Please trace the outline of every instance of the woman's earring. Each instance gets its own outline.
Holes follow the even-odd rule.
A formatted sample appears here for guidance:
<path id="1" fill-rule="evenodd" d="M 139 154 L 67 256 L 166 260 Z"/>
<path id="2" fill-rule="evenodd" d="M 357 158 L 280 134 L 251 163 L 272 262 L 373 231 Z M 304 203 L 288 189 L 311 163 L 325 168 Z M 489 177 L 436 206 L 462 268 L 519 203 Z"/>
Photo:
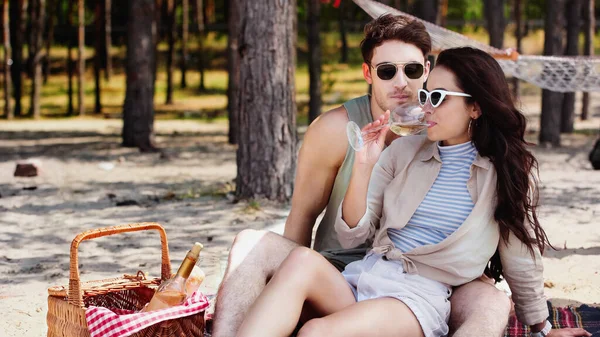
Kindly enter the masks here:
<path id="1" fill-rule="evenodd" d="M 472 125 L 473 119 L 470 119 L 468 127 L 468 134 L 471 139 L 472 137 Z"/>

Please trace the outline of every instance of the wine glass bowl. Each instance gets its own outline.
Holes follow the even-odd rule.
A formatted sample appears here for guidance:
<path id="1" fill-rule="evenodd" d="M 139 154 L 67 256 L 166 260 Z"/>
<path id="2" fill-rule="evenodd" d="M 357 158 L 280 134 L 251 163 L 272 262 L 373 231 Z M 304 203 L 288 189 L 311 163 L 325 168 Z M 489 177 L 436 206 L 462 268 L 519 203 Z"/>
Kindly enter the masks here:
<path id="1" fill-rule="evenodd" d="M 429 126 L 425 121 L 425 115 L 420 105 L 415 102 L 409 102 L 401 105 L 395 108 L 390 112 L 390 116 L 386 124 L 363 131 L 360 128 L 355 122 L 349 121 L 346 128 L 347 135 L 350 146 L 356 151 L 360 151 L 366 144 L 375 140 L 378 136 L 380 130 L 386 126 L 394 133 L 400 136 L 406 136 L 418 134 Z"/>

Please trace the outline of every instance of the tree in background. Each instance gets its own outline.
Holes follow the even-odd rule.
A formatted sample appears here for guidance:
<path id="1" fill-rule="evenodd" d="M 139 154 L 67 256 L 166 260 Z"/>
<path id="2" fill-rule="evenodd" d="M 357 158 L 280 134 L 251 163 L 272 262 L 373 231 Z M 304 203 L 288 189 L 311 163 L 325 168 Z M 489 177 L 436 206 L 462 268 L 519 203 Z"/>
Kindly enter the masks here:
<path id="1" fill-rule="evenodd" d="M 186 80 L 187 72 L 187 68 L 188 50 L 187 43 L 188 45 L 189 27 L 189 0 L 182 0 L 182 17 L 181 50 L 181 58 L 180 62 L 181 72 L 181 88 L 187 88 L 187 78 Z"/>
<path id="2" fill-rule="evenodd" d="M 54 36 L 55 20 L 56 16 L 52 11 L 52 9 L 56 8 L 57 0 L 49 0 L 47 8 L 51 9 L 47 12 L 50 14 L 47 18 L 47 35 L 45 47 L 46 48 L 46 52 L 44 56 L 43 75 L 43 83 L 47 84 L 51 68 L 50 57 L 50 53 L 51 47 L 54 41 Z"/>
<path id="3" fill-rule="evenodd" d="M 514 0 L 513 9 L 513 14 L 515 22 L 515 28 L 516 50 L 518 53 L 522 53 L 522 40 L 524 31 L 523 30 L 523 4 L 524 0 Z M 519 97 L 520 87 L 520 82 L 517 77 L 513 77 L 513 96 L 515 99 Z"/>
<path id="4" fill-rule="evenodd" d="M 347 31 L 345 22 L 346 20 L 346 11 L 347 5 L 343 1 L 338 8 L 338 27 L 340 35 L 341 48 L 340 53 L 340 63 L 348 63 L 348 52 Z"/>
<path id="5" fill-rule="evenodd" d="M 23 86 L 22 78 L 23 64 L 24 27 L 24 21 L 23 17 L 25 12 L 24 8 L 26 4 L 24 0 L 9 0 L 9 19 L 10 42 L 12 49 L 12 57 L 11 74 L 13 86 L 14 108 L 14 116 L 22 116 L 22 108 L 21 101 Z"/>
<path id="6" fill-rule="evenodd" d="M 77 73 L 78 77 L 78 114 L 82 117 L 85 113 L 84 91 L 85 73 L 85 8 L 85 4 L 84 0 L 79 0 L 78 3 L 78 69 Z"/>
<path id="7" fill-rule="evenodd" d="M 9 14 L 9 0 L 2 0 L 2 20 L 3 36 L 4 58 L 3 62 L 4 66 L 3 82 L 4 88 L 4 114 L 5 118 L 10 119 L 14 119 L 14 114 L 12 109 L 11 100 L 11 88 L 12 84 L 10 72 L 11 70 L 11 53 L 12 55 L 10 39 Z"/>
<path id="8" fill-rule="evenodd" d="M 198 48 L 197 52 L 198 60 L 198 64 L 200 75 L 199 92 L 206 92 L 205 81 L 204 52 L 205 25 L 205 17 L 204 4 L 203 0 L 195 0 L 197 27 L 198 25 Z M 232 2 L 230 1 L 230 7 Z"/>
<path id="9" fill-rule="evenodd" d="M 237 144 L 238 140 L 239 114 L 237 100 L 240 94 L 239 75 L 240 57 L 238 48 L 239 24 L 240 13 L 239 12 L 239 4 L 237 0 L 228 0 L 228 39 L 227 56 L 228 80 L 227 95 L 228 101 L 227 105 L 229 126 L 228 138 L 229 144 Z"/>
<path id="10" fill-rule="evenodd" d="M 584 35 L 584 47 L 583 54 L 586 56 L 592 56 L 594 53 L 594 48 L 595 24 L 595 0 L 585 0 L 583 6 Z M 588 92 L 583 92 L 582 105 L 581 120 L 587 120 L 589 115 L 590 103 L 590 96 Z"/>
<path id="11" fill-rule="evenodd" d="M 575 56 L 579 54 L 579 35 L 581 28 L 582 0 L 569 0 L 565 2 L 566 25 L 566 42 L 565 55 L 570 56 Z M 575 92 L 569 92 L 564 94 L 563 103 L 561 114 L 561 133 L 572 133 L 574 129 L 575 111 Z"/>
<path id="12" fill-rule="evenodd" d="M 504 13 L 504 0 L 484 0 L 484 9 L 486 20 L 486 25 L 489 35 L 489 44 L 494 47 L 499 48 L 503 48 L 504 38 L 504 34 L 506 26 L 506 21 Z"/>
<path id="13" fill-rule="evenodd" d="M 130 0 L 128 8 L 127 43 L 126 76 L 126 94 L 123 106 L 123 120 L 122 145 L 126 147 L 137 147 L 142 151 L 155 151 L 153 126 L 154 120 L 154 82 L 155 50 L 154 33 L 156 29 L 155 18 L 155 0 Z"/>
<path id="14" fill-rule="evenodd" d="M 321 0 L 308 0 L 307 24 L 308 26 L 308 46 L 309 90 L 309 110 L 308 114 L 309 118 L 309 124 L 313 122 L 321 113 L 322 101 L 321 92 L 322 88 L 321 81 L 321 72 L 322 68 L 321 55 L 320 24 L 320 4 Z"/>
<path id="15" fill-rule="evenodd" d="M 37 119 L 41 117 L 40 110 L 40 97 L 42 81 L 42 63 L 43 39 L 45 16 L 45 0 L 31 0 L 29 4 L 30 12 L 31 27 L 29 51 L 30 57 L 30 72 L 32 76 L 32 87 L 30 99 L 30 108 L 29 115 Z"/>
<path id="16" fill-rule="evenodd" d="M 71 117 L 74 113 L 73 96 L 73 85 L 74 63 L 73 57 L 74 37 L 73 31 L 74 25 L 73 26 L 74 6 L 73 1 L 68 1 L 67 37 L 68 41 L 67 45 L 68 51 L 67 61 L 68 83 L 67 95 L 68 95 L 67 115 Z"/>
<path id="17" fill-rule="evenodd" d="M 424 20 L 429 22 L 436 23 L 438 15 L 438 0 L 422 0 L 417 2 L 418 10 L 418 16 Z"/>
<path id="18" fill-rule="evenodd" d="M 104 0 L 104 6 L 103 10 L 104 16 L 104 35 L 105 33 L 104 42 L 104 60 L 103 60 L 105 71 L 105 77 L 106 81 L 110 81 L 113 72 L 112 67 L 112 59 L 111 55 L 112 49 L 112 35 L 111 37 L 112 29 L 112 0 Z"/>
<path id="19" fill-rule="evenodd" d="M 296 164 L 296 136 L 295 63 L 296 31 L 296 0 L 271 0 L 267 1 L 241 0 L 239 4 L 241 21 L 239 32 L 240 78 L 241 85 L 237 102 L 239 114 L 239 132 L 237 158 L 236 196 L 241 199 L 263 197 L 273 200 L 286 201 L 291 198 Z"/>
<path id="20" fill-rule="evenodd" d="M 173 104 L 173 78 L 175 67 L 174 63 L 175 61 L 175 44 L 177 27 L 176 22 L 176 7 L 175 0 L 166 0 L 166 4 L 167 10 L 166 9 L 168 33 L 167 31 L 168 39 L 168 48 L 166 69 L 167 71 L 166 105 Z"/>
<path id="21" fill-rule="evenodd" d="M 94 20 L 95 36 L 94 41 L 95 45 L 94 62 L 93 66 L 94 68 L 95 92 L 95 96 L 94 113 L 98 114 L 102 112 L 101 95 L 101 73 L 103 53 L 102 51 L 103 47 L 103 42 L 104 36 L 103 32 L 104 30 L 102 10 L 103 6 L 103 2 L 99 1 L 95 2 L 94 16 Z"/>
<path id="22" fill-rule="evenodd" d="M 542 106 L 539 141 L 540 145 L 560 147 L 561 111 L 564 94 L 544 89 L 542 92 Z M 562 13 L 565 5 L 565 0 L 547 0 L 545 24 L 545 32 L 544 55 L 562 55 L 563 51 L 563 41 L 562 37 L 564 22 Z"/>
<path id="23" fill-rule="evenodd" d="M 448 7 L 448 0 L 439 0 L 437 16 L 436 21 L 437 25 L 444 27 L 446 27 L 447 23 Z"/>

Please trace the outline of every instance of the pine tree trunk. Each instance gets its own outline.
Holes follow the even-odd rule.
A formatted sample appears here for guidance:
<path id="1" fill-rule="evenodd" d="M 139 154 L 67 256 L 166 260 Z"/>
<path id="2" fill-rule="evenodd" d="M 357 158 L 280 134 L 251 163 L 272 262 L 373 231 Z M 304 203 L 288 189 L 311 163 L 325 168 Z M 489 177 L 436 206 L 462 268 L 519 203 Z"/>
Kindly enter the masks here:
<path id="1" fill-rule="evenodd" d="M 506 25 L 506 20 L 504 16 L 504 0 L 484 0 L 484 9 L 486 20 L 486 24 L 489 35 L 490 40 L 490 45 L 497 48 L 503 48 L 504 37 L 504 33 Z"/>
<path id="2" fill-rule="evenodd" d="M 517 52 L 521 53 L 522 51 L 523 23 L 523 0 L 514 0 L 514 10 L 515 28 L 516 48 Z M 519 98 L 520 86 L 520 82 L 517 77 L 513 77 L 512 81 L 513 83 L 513 97 L 515 100 Z"/>
<path id="3" fill-rule="evenodd" d="M 155 30 L 153 31 L 154 53 L 155 57 L 153 67 L 153 78 L 156 79 L 157 77 L 158 64 L 160 61 L 160 55 L 158 49 L 158 45 L 163 35 L 162 36 L 163 28 L 162 30 L 163 21 L 163 17 L 162 13 L 166 11 L 163 5 L 166 3 L 162 2 L 167 0 L 155 0 Z"/>
<path id="4" fill-rule="evenodd" d="M 98 114 L 102 113 L 101 94 L 101 70 L 103 42 L 105 36 L 103 34 L 103 18 L 102 11 L 103 3 L 99 1 L 96 1 L 95 8 L 95 43 L 94 66 L 95 94 L 94 113 Z"/>
<path id="5" fill-rule="evenodd" d="M 42 61 L 43 39 L 45 15 L 45 0 L 33 0 L 30 2 L 31 24 L 31 44 L 29 47 L 30 51 L 31 63 L 32 85 L 29 115 L 37 119 L 41 118 L 40 105 L 40 101 L 42 78 Z"/>
<path id="6" fill-rule="evenodd" d="M 187 48 L 189 32 L 189 0 L 182 0 L 182 37 L 181 42 L 182 46 L 181 53 L 181 87 L 186 89 L 187 85 L 187 81 L 186 76 L 187 70 L 188 48 Z"/>
<path id="7" fill-rule="evenodd" d="M 85 4 L 84 0 L 79 0 L 78 3 L 78 112 L 79 116 L 85 115 L 84 94 L 85 70 L 85 49 L 84 51 L 85 43 Z"/>
<path id="8" fill-rule="evenodd" d="M 27 0 L 25 3 L 25 8 L 24 13 L 27 13 L 25 18 L 23 22 L 23 31 L 25 32 L 27 39 L 27 58 L 25 62 L 25 68 L 27 76 L 30 80 L 33 77 L 32 62 L 34 55 L 34 48 L 29 48 L 35 45 L 35 39 L 32 28 L 32 22 L 31 18 L 35 19 L 35 15 L 34 11 L 36 6 L 36 0 Z M 29 112 L 31 112 L 31 108 Z"/>
<path id="9" fill-rule="evenodd" d="M 584 27 L 584 50 L 583 52 L 585 56 L 592 56 L 594 53 L 595 20 L 595 0 L 586 0 L 583 5 Z M 589 92 L 583 92 L 582 105 L 581 120 L 587 120 L 589 115 L 590 105 L 590 97 Z"/>
<path id="10" fill-rule="evenodd" d="M 43 83 L 47 84 L 51 68 L 50 52 L 54 39 L 55 19 L 56 15 L 55 15 L 53 10 L 46 11 L 51 15 L 47 18 L 48 22 L 48 32 L 46 42 L 46 52 L 44 57 L 43 78 Z M 56 0 L 48 0 L 48 8 L 52 9 L 56 7 Z"/>
<path id="11" fill-rule="evenodd" d="M 308 61 L 309 73 L 309 110 L 308 114 L 309 118 L 309 124 L 313 122 L 321 113 L 322 100 L 321 95 L 321 56 L 320 27 L 320 0 L 308 0 L 308 11 L 307 15 L 308 35 L 308 43 L 309 57 Z"/>
<path id="12" fill-rule="evenodd" d="M 197 54 L 198 58 L 198 65 L 200 74 L 200 78 L 199 91 L 202 92 L 206 91 L 205 82 L 204 52 L 205 25 L 204 16 L 204 6 L 203 0 L 196 0 L 196 13 L 198 29 L 198 50 Z"/>
<path id="13" fill-rule="evenodd" d="M 203 8 L 204 19 L 203 17 L 205 26 L 211 24 L 215 23 L 216 21 L 215 1 L 213 0 L 205 0 Z"/>
<path id="14" fill-rule="evenodd" d="M 578 55 L 579 43 L 579 34 L 581 29 L 580 24 L 581 19 L 582 1 L 580 0 L 570 0 L 566 2 L 565 11 L 567 20 L 566 23 L 567 32 L 566 36 L 567 40 L 566 44 L 565 55 L 572 56 Z M 564 93 L 564 96 L 561 117 L 561 133 L 572 133 L 574 129 L 575 111 L 575 92 Z"/>
<path id="15" fill-rule="evenodd" d="M 239 114 L 237 100 L 240 94 L 239 80 L 239 67 L 240 57 L 238 48 L 239 22 L 240 17 L 238 0 L 228 0 L 228 48 L 227 52 L 228 60 L 228 87 L 227 91 L 228 99 L 228 116 L 229 126 L 228 139 L 230 144 L 237 144 L 238 140 Z"/>
<path id="16" fill-rule="evenodd" d="M 175 0 L 167 0 L 167 24 L 169 29 L 168 36 L 168 43 L 167 66 L 166 64 L 167 72 L 166 104 L 168 105 L 173 104 L 173 78 L 175 67 L 174 63 L 175 55 L 176 26 L 175 16 L 176 8 Z"/>
<path id="17" fill-rule="evenodd" d="M 123 146 L 130 147 L 137 147 L 144 151 L 156 151 L 153 138 L 154 108 L 153 96 L 154 94 L 155 34 L 156 29 L 155 25 L 156 19 L 155 15 L 156 7 L 155 0 L 130 0 L 128 7 L 126 77 L 126 92 L 123 115 Z"/>
<path id="18" fill-rule="evenodd" d="M 348 54 L 349 50 L 348 49 L 347 35 L 346 22 L 346 7 L 347 9 L 346 3 L 342 1 L 338 10 L 338 22 L 340 34 L 341 46 L 341 54 L 340 63 L 348 63 Z"/>
<path id="19" fill-rule="evenodd" d="M 561 110 L 564 96 L 562 93 L 549 91 L 544 89 L 542 92 L 542 108 L 539 141 L 540 145 L 558 147 L 560 146 L 561 114 Z M 561 55 L 563 51 L 562 38 L 562 34 L 564 23 L 562 12 L 565 2 L 564 0 L 548 0 L 546 8 L 545 27 L 545 32 L 544 55 Z"/>
<path id="20" fill-rule="evenodd" d="M 3 62 L 4 66 L 3 82 L 4 90 L 4 114 L 5 118 L 10 120 L 14 118 L 14 113 L 12 109 L 11 98 L 11 88 L 12 84 L 10 70 L 11 72 L 11 56 L 12 54 L 10 36 L 9 13 L 9 0 L 3 0 L 2 8 L 2 12 L 3 34 L 4 58 Z"/>
<path id="21" fill-rule="evenodd" d="M 438 0 L 422 0 L 418 2 L 418 3 L 420 7 L 419 10 L 420 14 L 419 16 L 424 20 L 432 23 L 436 23 L 437 18 L 438 4 Z"/>
<path id="22" fill-rule="evenodd" d="M 10 37 L 10 43 L 12 47 L 12 57 L 11 74 L 13 86 L 14 108 L 14 116 L 23 116 L 21 101 L 23 90 L 22 72 L 23 70 L 23 57 L 24 33 L 23 28 L 25 1 L 23 0 L 10 0 L 9 13 L 10 19 L 9 23 Z"/>
<path id="23" fill-rule="evenodd" d="M 74 27 L 73 23 L 74 9 L 74 5 L 72 0 L 68 0 L 68 26 L 67 30 L 68 42 L 68 57 L 67 61 L 68 83 L 68 87 L 67 92 L 68 98 L 67 115 L 71 117 L 74 113 L 73 94 L 73 86 L 74 64 L 73 52 L 74 42 Z"/>
<path id="24" fill-rule="evenodd" d="M 238 104 L 240 113 L 239 146 L 237 152 L 237 167 L 236 194 L 238 198 L 258 198 L 263 197 L 273 200 L 287 201 L 291 198 L 296 164 L 296 129 L 295 78 L 296 14 L 296 0 L 270 0 L 266 1 L 240 0 L 241 23 L 240 28 L 240 83 L 242 83 Z"/>
<path id="25" fill-rule="evenodd" d="M 112 15 L 112 0 L 105 0 L 104 9 L 104 35 L 105 33 L 104 42 L 104 50 L 105 54 L 104 58 L 105 76 L 106 81 L 110 81 L 113 73 L 111 52 L 112 52 Z"/>
<path id="26" fill-rule="evenodd" d="M 447 24 L 448 4 L 448 0 L 439 0 L 439 4 L 436 22 L 436 24 L 444 28 Z"/>

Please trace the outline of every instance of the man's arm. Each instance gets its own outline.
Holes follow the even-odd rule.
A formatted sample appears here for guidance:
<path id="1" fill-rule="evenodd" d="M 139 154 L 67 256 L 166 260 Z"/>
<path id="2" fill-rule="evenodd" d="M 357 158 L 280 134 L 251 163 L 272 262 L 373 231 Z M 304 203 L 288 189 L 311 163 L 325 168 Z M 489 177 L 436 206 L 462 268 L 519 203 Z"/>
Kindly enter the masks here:
<path id="1" fill-rule="evenodd" d="M 348 121 L 346 109 L 339 107 L 324 114 L 315 120 L 309 127 L 305 135 L 300 151 L 292 201 L 292 208 L 285 225 L 284 237 L 310 248 L 312 232 L 316 219 L 326 206 L 328 202 L 338 170 L 343 162 L 347 149 L 346 125 Z"/>

